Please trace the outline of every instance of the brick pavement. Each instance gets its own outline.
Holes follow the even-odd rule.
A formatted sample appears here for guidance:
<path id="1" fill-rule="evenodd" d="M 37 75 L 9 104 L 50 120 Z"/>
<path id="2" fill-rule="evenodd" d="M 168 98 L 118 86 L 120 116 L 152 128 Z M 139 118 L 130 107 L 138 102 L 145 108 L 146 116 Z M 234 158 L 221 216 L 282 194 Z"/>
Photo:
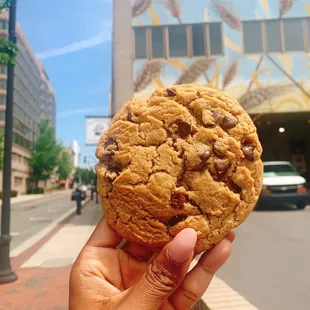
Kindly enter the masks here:
<path id="1" fill-rule="evenodd" d="M 83 208 L 82 215 L 69 218 L 67 223 L 60 223 L 47 235 L 36 243 L 29 249 L 20 255 L 12 259 L 12 263 L 18 276 L 18 280 L 12 283 L 0 286 L 0 310 L 61 310 L 68 309 L 68 285 L 71 266 L 79 252 L 102 216 L 102 211 L 99 205 L 91 201 Z M 241 296 L 226 284 L 226 283 L 215 277 L 209 290 L 197 304 L 193 310 L 208 310 L 206 300 L 211 310 L 253 310 L 258 309 L 251 305 Z"/>

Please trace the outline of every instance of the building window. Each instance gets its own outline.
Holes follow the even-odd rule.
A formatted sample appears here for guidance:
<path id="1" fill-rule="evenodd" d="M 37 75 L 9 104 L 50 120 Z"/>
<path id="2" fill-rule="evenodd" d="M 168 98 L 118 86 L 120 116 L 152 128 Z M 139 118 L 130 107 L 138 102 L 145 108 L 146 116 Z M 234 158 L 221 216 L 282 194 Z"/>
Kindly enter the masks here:
<path id="1" fill-rule="evenodd" d="M 222 23 L 215 22 L 217 23 L 188 24 L 164 26 L 144 27 L 134 27 L 135 37 L 135 59 L 148 59 L 169 58 L 201 56 L 223 55 L 223 46 Z"/>
<path id="2" fill-rule="evenodd" d="M 223 48 L 222 44 L 221 23 L 211 23 L 210 25 L 209 23 L 210 42 L 210 49 L 211 55 L 218 55 L 222 54 Z"/>
<path id="3" fill-rule="evenodd" d="M 169 56 L 172 57 L 186 57 L 187 55 L 187 36 L 186 25 L 178 25 L 174 26 L 171 26 L 168 28 L 169 32 Z"/>
<path id="4" fill-rule="evenodd" d="M 0 74 L 2 74 L 6 75 L 7 73 L 7 67 L 3 65 L 0 65 Z"/>
<path id="5" fill-rule="evenodd" d="M 0 121 L 5 121 L 5 111 L 0 111 Z"/>
<path id="6" fill-rule="evenodd" d="M 282 52 L 281 27 L 280 22 L 280 21 L 281 20 L 267 20 L 265 24 L 266 26 L 266 32 L 267 48 L 267 52 Z"/>
<path id="7" fill-rule="evenodd" d="M 136 27 L 135 30 L 135 54 L 137 59 L 142 59 L 147 58 L 146 38 L 146 28 L 144 27 Z"/>
<path id="8" fill-rule="evenodd" d="M 152 29 L 151 27 L 152 39 L 152 58 L 164 58 L 164 40 L 163 27 L 153 27 Z"/>
<path id="9" fill-rule="evenodd" d="M 2 95 L 0 95 L 0 105 L 6 105 L 6 96 Z"/>
<path id="10" fill-rule="evenodd" d="M 287 51 L 300 51 L 305 50 L 304 42 L 303 37 L 303 30 L 302 19 L 284 19 L 283 22 L 284 37 L 285 49 Z"/>
<path id="11" fill-rule="evenodd" d="M 250 21 L 248 22 L 244 22 L 243 25 L 243 38 L 244 52 L 247 53 L 261 53 L 263 52 L 262 31 L 261 22 L 259 21 Z"/>
<path id="12" fill-rule="evenodd" d="M 193 51 L 193 55 L 196 56 L 203 56 L 207 54 L 207 52 L 205 49 L 206 46 L 205 41 L 205 25 L 203 24 L 196 24 L 192 25 L 192 33 Z"/>
<path id="13" fill-rule="evenodd" d="M 0 89 L 4 89 L 5 91 L 6 87 L 6 80 L 0 80 Z"/>

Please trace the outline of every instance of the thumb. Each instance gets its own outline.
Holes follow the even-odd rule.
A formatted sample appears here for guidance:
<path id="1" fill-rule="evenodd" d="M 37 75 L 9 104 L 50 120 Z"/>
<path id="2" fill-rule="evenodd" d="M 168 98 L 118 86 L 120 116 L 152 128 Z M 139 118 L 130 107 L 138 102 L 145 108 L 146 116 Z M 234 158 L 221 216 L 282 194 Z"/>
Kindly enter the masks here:
<path id="1" fill-rule="evenodd" d="M 179 285 L 181 284 L 185 277 L 193 257 L 193 253 L 197 238 L 195 230 L 188 228 L 183 230 L 159 253 L 148 267 L 140 279 L 132 288 L 127 291 L 126 305 L 132 305 L 133 307 L 129 307 L 126 309 L 145 310 L 151 310 L 158 309 L 166 298 L 170 296 Z"/>

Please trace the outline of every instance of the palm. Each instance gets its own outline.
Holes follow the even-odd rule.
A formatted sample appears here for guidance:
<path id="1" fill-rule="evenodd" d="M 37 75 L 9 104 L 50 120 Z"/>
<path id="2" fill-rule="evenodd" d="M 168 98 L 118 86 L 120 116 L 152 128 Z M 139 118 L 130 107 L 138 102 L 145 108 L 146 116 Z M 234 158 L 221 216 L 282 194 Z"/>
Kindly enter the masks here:
<path id="1" fill-rule="evenodd" d="M 102 292 L 104 291 L 106 297 L 111 297 L 131 287 L 135 284 L 145 271 L 149 263 L 147 262 L 136 259 L 129 254 L 128 254 L 121 249 L 97 248 L 86 247 L 85 249 L 88 253 L 87 259 L 93 259 L 101 263 L 95 269 L 90 272 L 100 281 L 96 282 L 101 286 L 97 288 Z M 174 309 L 166 299 L 161 308 L 163 310 L 168 309 Z M 94 278 L 88 278 L 91 280 L 90 287 L 95 284 Z"/>
<path id="2" fill-rule="evenodd" d="M 167 256 L 162 250 L 151 265 L 149 261 L 153 253 L 147 249 L 136 244 L 126 243 L 120 248 L 115 248 L 121 243 L 121 238 L 107 225 L 106 221 L 102 220 L 81 252 L 73 266 L 70 277 L 70 309 L 74 310 L 85 309 L 99 310 L 106 309 L 156 309 L 160 306 L 160 310 L 190 309 L 207 288 L 215 271 L 225 262 L 231 252 L 231 243 L 234 237 L 233 233 L 207 253 L 200 258 L 200 263 L 189 274 L 185 274 L 190 261 L 185 265 L 184 271 L 180 271 L 182 267 L 172 266 L 183 273 L 175 273 L 165 270 L 160 260 L 166 260 Z M 158 301 L 148 299 L 154 293 L 163 295 Z M 180 235 L 179 241 L 186 237 Z M 181 275 L 180 281 L 176 280 Z M 173 283 L 177 284 L 174 289 Z"/>

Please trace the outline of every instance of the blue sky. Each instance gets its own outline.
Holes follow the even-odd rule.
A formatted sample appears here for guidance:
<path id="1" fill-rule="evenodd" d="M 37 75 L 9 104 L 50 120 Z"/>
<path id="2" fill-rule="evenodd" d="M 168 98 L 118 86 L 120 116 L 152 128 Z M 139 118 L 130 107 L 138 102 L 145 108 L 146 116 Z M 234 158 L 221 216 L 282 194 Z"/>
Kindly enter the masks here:
<path id="1" fill-rule="evenodd" d="M 73 139 L 77 139 L 84 155 L 94 155 L 95 147 L 86 147 L 85 115 L 102 115 L 109 114 L 108 107 L 111 78 L 111 50 L 112 4 L 112 0 L 93 0 L 89 1 L 77 0 L 55 0 L 51 1 L 33 0 L 19 0 L 17 18 L 31 46 L 42 62 L 50 78 L 56 95 L 57 109 L 57 136 L 64 144 L 71 144 Z"/>

